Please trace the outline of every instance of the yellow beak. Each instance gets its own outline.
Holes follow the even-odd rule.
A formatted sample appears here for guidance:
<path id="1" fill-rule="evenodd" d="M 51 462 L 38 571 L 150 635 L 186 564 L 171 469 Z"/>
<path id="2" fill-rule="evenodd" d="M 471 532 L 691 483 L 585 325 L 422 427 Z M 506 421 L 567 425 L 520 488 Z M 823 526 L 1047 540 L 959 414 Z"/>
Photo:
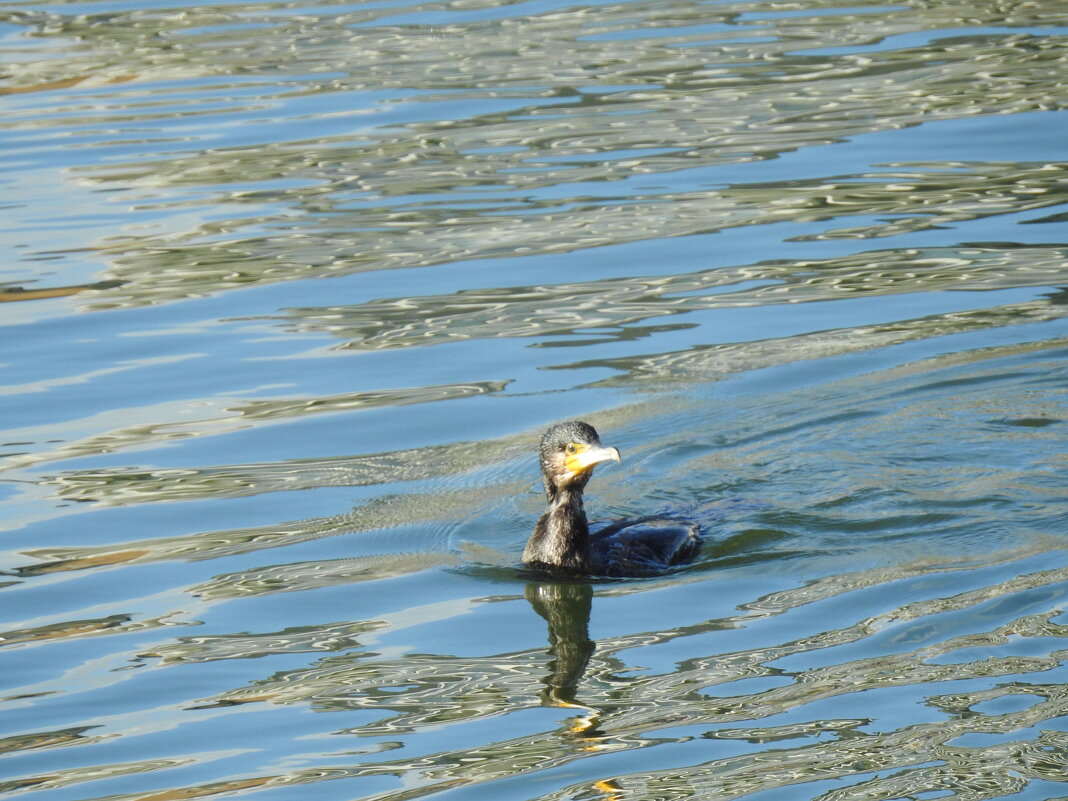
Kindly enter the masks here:
<path id="1" fill-rule="evenodd" d="M 589 469 L 599 463 L 610 460 L 621 462 L 619 451 L 613 447 L 592 446 L 566 457 L 565 465 L 570 472 L 579 473 Z"/>

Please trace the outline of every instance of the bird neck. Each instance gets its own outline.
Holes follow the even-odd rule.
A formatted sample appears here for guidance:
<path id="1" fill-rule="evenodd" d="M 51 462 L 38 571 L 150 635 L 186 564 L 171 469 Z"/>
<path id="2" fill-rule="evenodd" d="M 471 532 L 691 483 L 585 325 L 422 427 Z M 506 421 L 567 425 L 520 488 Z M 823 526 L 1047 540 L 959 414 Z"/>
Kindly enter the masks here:
<path id="1" fill-rule="evenodd" d="M 530 566 L 563 569 L 576 572 L 588 572 L 590 563 L 589 533 L 581 489 L 558 489 L 550 495 L 550 508 L 538 521 L 523 554 L 522 562 Z"/>

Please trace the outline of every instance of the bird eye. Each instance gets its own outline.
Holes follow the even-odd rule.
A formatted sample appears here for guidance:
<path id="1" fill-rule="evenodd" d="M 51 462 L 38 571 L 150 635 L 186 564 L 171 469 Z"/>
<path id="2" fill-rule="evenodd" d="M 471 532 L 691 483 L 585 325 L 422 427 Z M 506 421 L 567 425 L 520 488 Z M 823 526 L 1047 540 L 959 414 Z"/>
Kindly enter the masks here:
<path id="1" fill-rule="evenodd" d="M 575 444 L 571 443 L 566 446 L 566 451 L 571 454 L 573 454 L 576 452 L 577 448 Z"/>

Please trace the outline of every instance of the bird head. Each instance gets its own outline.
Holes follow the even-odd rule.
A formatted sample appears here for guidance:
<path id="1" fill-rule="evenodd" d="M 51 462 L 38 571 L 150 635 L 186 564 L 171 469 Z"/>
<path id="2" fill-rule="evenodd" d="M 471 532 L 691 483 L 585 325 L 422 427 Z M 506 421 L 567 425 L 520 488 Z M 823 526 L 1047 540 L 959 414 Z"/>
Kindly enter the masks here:
<path id="1" fill-rule="evenodd" d="M 607 460 L 620 461 L 620 454 L 616 448 L 602 446 L 596 431 L 590 424 L 580 421 L 569 421 L 551 426 L 542 437 L 540 448 L 540 461 L 547 492 L 551 500 L 560 489 L 583 489 L 596 465 Z"/>

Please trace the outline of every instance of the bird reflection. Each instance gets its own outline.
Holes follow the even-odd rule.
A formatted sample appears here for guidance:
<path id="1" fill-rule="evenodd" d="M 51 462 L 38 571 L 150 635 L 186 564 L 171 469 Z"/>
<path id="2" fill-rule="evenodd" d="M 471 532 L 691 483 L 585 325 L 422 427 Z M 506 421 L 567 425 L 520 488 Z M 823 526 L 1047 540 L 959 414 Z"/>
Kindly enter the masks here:
<path id="1" fill-rule="evenodd" d="M 562 582 L 531 582 L 526 585 L 525 594 L 532 607 L 548 624 L 549 653 L 555 658 L 550 664 L 551 672 L 542 682 L 546 685 L 541 694 L 542 701 L 546 706 L 580 709 L 588 713 L 569 720 L 566 733 L 584 739 L 591 739 L 604 735 L 598 728 L 599 718 L 597 711 L 577 700 L 576 691 L 596 646 L 587 634 L 593 595 L 591 584 L 579 581 Z"/>

